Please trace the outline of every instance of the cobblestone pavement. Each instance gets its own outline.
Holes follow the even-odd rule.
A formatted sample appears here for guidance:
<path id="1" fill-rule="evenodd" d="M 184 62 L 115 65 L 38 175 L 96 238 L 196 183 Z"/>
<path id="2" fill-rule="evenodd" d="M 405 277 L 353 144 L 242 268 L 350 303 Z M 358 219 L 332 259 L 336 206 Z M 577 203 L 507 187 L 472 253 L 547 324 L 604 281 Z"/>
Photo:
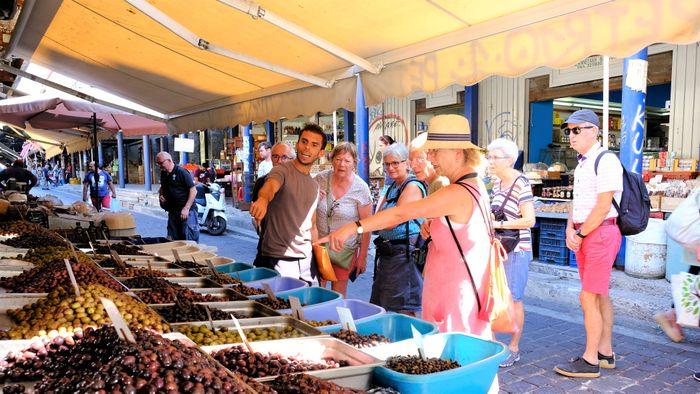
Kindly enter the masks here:
<path id="1" fill-rule="evenodd" d="M 601 370 L 601 377 L 597 379 L 576 379 L 560 376 L 552 370 L 554 366 L 582 353 L 585 341 L 581 311 L 556 302 L 544 302 L 525 298 L 526 321 L 521 342 L 521 361 L 509 368 L 499 370 L 501 393 L 623 392 L 628 393 L 700 393 L 700 383 L 692 377 L 693 372 L 700 369 L 700 342 L 692 334 L 690 343 L 674 344 L 657 329 L 616 325 L 614 335 L 614 346 L 618 359 L 616 370 Z M 257 239 L 231 233 L 220 236 L 211 236 L 202 231 L 199 242 L 218 247 L 218 254 L 246 262 L 253 262 Z M 134 213 L 138 233 L 144 236 L 165 236 L 166 218 Z M 368 300 L 371 292 L 373 259 L 370 255 L 366 273 L 349 285 L 348 298 Z M 56 189 L 49 192 L 69 203 L 75 201 L 76 195 Z M 499 335 L 498 339 L 507 343 L 508 337 Z"/>

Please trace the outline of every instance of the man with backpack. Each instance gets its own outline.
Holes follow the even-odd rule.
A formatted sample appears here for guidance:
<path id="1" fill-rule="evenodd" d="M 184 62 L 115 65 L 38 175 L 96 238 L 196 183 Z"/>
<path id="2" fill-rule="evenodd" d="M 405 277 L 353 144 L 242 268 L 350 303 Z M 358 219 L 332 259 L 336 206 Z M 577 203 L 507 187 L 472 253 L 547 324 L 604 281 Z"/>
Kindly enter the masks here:
<path id="1" fill-rule="evenodd" d="M 566 231 L 566 243 L 569 249 L 575 252 L 582 288 L 579 296 L 584 316 L 584 322 L 586 333 L 586 346 L 584 354 L 554 368 L 557 373 L 570 377 L 581 377 L 592 378 L 600 376 L 600 368 L 615 369 L 615 355 L 612 348 L 613 308 L 608 292 L 612 267 L 620 247 L 622 236 L 618 223 L 618 210 L 615 205 L 615 201 L 620 201 L 623 188 L 623 168 L 619 160 L 615 155 L 607 153 L 597 140 L 599 133 L 599 120 L 597 115 L 589 110 L 580 110 L 573 113 L 562 126 L 563 133 L 569 137 L 572 148 L 577 151 L 578 164 L 574 173 L 574 195 Z"/>

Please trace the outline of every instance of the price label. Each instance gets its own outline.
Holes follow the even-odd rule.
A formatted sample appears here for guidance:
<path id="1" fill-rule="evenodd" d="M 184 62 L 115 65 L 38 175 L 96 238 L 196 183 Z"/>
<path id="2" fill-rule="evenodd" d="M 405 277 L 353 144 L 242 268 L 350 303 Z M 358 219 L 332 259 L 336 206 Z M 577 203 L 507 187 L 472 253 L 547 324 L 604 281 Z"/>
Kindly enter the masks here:
<path id="1" fill-rule="evenodd" d="M 212 259 L 206 259 L 205 262 L 212 273 L 212 274 L 214 277 L 218 276 L 218 274 L 211 260 Z"/>
<path id="2" fill-rule="evenodd" d="M 172 249 L 172 252 L 175 259 L 177 263 L 181 263 L 182 261 L 178 252 L 174 249 Z"/>
<path id="3" fill-rule="evenodd" d="M 344 329 L 351 331 L 357 331 L 355 323 L 350 309 L 345 307 L 336 307 L 341 325 Z"/>
<path id="4" fill-rule="evenodd" d="M 110 250 L 110 254 L 115 261 L 118 266 L 122 268 L 126 268 L 126 265 L 119 255 L 113 250 Z"/>
<path id="5" fill-rule="evenodd" d="M 236 329 L 243 343 L 247 349 L 250 353 L 254 353 L 254 351 L 239 323 L 238 319 L 232 314 L 230 315 L 234 323 Z"/>
<path id="6" fill-rule="evenodd" d="M 88 242 L 94 256 L 95 254 L 96 256 L 96 252 L 95 250 L 92 242 L 90 241 Z"/>
<path id="7" fill-rule="evenodd" d="M 416 329 L 414 325 L 411 325 L 411 329 L 413 337 L 413 340 L 416 345 L 418 349 L 419 354 L 422 359 L 426 359 L 425 351 L 423 343 L 423 337 L 421 333 Z"/>
<path id="8" fill-rule="evenodd" d="M 115 304 L 110 300 L 101 296 L 100 299 L 118 335 L 121 339 L 131 343 L 136 343 L 135 339 L 132 333 Z"/>
<path id="9" fill-rule="evenodd" d="M 81 294 L 76 280 L 69 260 L 68 259 L 64 259 L 64 263 L 65 263 L 69 278 L 74 289 L 76 296 L 80 296 Z"/>
<path id="10" fill-rule="evenodd" d="M 210 327 L 213 332 L 215 330 L 213 322 L 210 311 L 210 308 L 206 305 L 204 305 L 207 316 L 208 319 L 210 323 Z"/>
<path id="11" fill-rule="evenodd" d="M 274 293 L 269 284 L 267 283 L 262 283 L 263 290 L 264 290 L 268 297 L 274 300 L 277 300 L 277 298 Z"/>
<path id="12" fill-rule="evenodd" d="M 300 320 L 305 320 L 304 318 L 304 314 L 302 308 L 301 303 L 298 297 L 293 296 L 289 296 L 289 301 L 291 306 L 292 312 L 292 316 Z"/>
<path id="13" fill-rule="evenodd" d="M 76 263 L 79 262 L 78 258 L 74 245 L 71 243 L 69 243 L 73 257 Z"/>

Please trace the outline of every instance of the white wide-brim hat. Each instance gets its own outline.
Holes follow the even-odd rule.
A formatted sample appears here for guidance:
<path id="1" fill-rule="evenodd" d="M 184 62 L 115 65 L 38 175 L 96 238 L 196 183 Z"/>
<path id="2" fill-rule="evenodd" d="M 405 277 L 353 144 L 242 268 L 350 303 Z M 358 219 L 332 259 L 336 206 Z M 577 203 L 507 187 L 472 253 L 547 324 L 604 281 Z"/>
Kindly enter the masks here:
<path id="1" fill-rule="evenodd" d="M 471 142 L 471 136 L 469 122 L 464 116 L 451 114 L 449 115 L 439 115 L 431 118 L 428 124 L 428 132 L 426 133 L 425 142 L 419 149 L 482 149 Z"/>

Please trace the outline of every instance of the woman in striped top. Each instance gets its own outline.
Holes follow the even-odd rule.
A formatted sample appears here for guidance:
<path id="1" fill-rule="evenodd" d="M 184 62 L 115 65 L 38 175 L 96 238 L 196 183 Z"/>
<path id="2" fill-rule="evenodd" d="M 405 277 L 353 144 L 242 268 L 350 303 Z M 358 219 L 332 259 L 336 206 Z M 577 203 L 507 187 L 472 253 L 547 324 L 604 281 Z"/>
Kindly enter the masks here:
<path id="1" fill-rule="evenodd" d="M 532 258 L 532 252 L 530 228 L 535 225 L 535 216 L 532 191 L 528 180 L 518 171 L 513 168 L 519 153 L 518 146 L 512 141 L 501 137 L 491 142 L 488 147 L 488 155 L 489 171 L 494 180 L 492 203 L 492 210 L 502 207 L 507 221 L 494 221 L 494 228 L 501 229 L 520 230 L 518 243 L 512 251 L 508 253 L 508 258 L 504 265 L 515 308 L 515 317 L 519 330 L 513 334 L 509 346 L 511 353 L 500 367 L 508 367 L 520 360 L 519 343 L 524 322 L 523 298 L 528 276 L 528 266 Z"/>

